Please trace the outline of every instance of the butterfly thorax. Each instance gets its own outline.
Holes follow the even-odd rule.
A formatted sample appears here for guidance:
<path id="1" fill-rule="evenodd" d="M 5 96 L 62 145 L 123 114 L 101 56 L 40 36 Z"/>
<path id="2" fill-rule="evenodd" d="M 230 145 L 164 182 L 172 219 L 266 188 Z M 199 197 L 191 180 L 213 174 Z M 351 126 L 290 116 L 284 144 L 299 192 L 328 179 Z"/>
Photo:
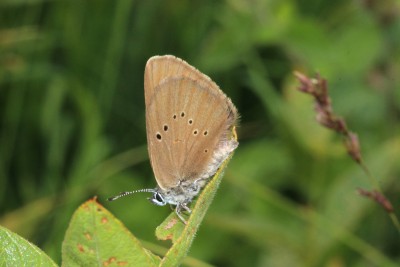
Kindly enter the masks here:
<path id="1" fill-rule="evenodd" d="M 190 203 L 199 193 L 206 183 L 208 179 L 200 179 L 195 182 L 183 181 L 175 187 L 170 188 L 166 189 L 157 188 L 156 190 L 162 197 L 167 204 L 175 205 L 186 204 Z"/>

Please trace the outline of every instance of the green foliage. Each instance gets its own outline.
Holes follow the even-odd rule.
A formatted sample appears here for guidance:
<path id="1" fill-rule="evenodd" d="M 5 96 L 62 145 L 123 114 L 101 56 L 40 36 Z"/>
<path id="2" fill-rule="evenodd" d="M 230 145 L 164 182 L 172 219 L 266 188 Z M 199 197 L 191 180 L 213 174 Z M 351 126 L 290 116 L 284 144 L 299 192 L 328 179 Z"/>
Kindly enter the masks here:
<path id="1" fill-rule="evenodd" d="M 122 266 L 178 266 L 183 262 L 190 248 L 196 233 L 211 203 L 221 181 L 223 172 L 230 158 L 224 162 L 219 170 L 201 193 L 187 223 L 183 223 L 174 212 L 157 228 L 156 233 L 158 239 L 163 240 L 171 239 L 174 244 L 162 259 L 145 249 L 135 237 L 110 213 L 94 199 L 88 201 L 80 206 L 74 213 L 64 239 L 62 250 L 62 266 L 107 266 L 111 265 Z M 0 228 L 1 232 L 0 240 L 2 260 L 2 266 L 20 266 L 24 265 L 47 266 L 56 266 L 54 262 L 43 252 L 27 241 L 15 234 L 4 228 Z"/>
<path id="2" fill-rule="evenodd" d="M 0 251 L 0 265 L 5 267 L 20 266 L 45 266 L 43 267 L 57 266 L 48 256 L 37 247 L 18 235 L 0 226 L 0 242 L 1 246 Z"/>
<path id="3" fill-rule="evenodd" d="M 224 266 L 398 266 L 400 239 L 388 215 L 375 203 L 356 194 L 356 188 L 374 189 L 366 175 L 347 155 L 339 136 L 315 123 L 312 98 L 295 91 L 294 69 L 311 75 L 316 71 L 328 79 L 334 112 L 344 117 L 350 129 L 359 135 L 364 160 L 398 213 L 400 165 L 400 122 L 400 22 L 398 1 L 296 1 L 290 0 L 172 1 L 81 1 L 7 0 L 0 3 L 0 220 L 2 241 L 19 234 L 39 247 L 57 263 L 61 263 L 61 251 L 66 232 L 79 234 L 82 228 L 74 228 L 74 221 L 101 214 L 109 218 L 110 225 L 121 228 L 115 234 L 127 231 L 113 216 L 118 218 L 146 248 L 162 256 L 168 253 L 169 241 L 156 241 L 153 230 L 158 227 L 157 238 L 171 238 L 171 232 L 158 233 L 175 218 L 169 209 L 153 206 L 140 194 L 107 204 L 105 199 L 121 191 L 152 187 L 156 185 L 147 157 L 144 113 L 143 74 L 145 61 L 153 55 L 172 54 L 184 59 L 212 78 L 232 100 L 241 114 L 241 124 L 238 131 L 240 145 L 230 163 L 217 194 L 190 247 L 193 236 L 187 240 L 190 251 L 183 264 L 194 266 L 209 264 Z M 180 232 L 186 234 L 191 224 L 190 220 L 187 228 L 177 221 L 172 246 L 183 258 L 187 251 L 177 247 Z M 96 195 L 104 208 L 85 213 L 79 205 Z M 136 245 L 136 239 L 127 234 L 120 238 Z M 85 242 L 74 237 L 69 242 Z M 99 235 L 108 233 L 99 228 Z M 101 252 L 106 261 L 109 254 Z M 159 260 L 148 254 L 148 259 Z"/>
<path id="4" fill-rule="evenodd" d="M 138 240 L 133 236 L 129 232 L 117 219 L 94 200 L 91 200 L 81 205 L 72 218 L 63 243 L 62 254 L 62 266 L 107 266 L 113 264 L 121 266 L 158 266 L 160 259 L 143 248 Z"/>

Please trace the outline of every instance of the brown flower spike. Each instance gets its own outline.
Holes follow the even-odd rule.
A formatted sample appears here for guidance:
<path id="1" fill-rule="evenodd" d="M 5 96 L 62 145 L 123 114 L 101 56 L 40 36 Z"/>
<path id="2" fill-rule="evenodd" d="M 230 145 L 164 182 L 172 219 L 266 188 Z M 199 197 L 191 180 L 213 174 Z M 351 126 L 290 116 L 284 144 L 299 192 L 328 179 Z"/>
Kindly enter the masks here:
<path id="1" fill-rule="evenodd" d="M 342 135 L 344 139 L 344 143 L 348 153 L 354 161 L 355 160 L 371 178 L 371 175 L 362 160 L 359 141 L 357 135 L 349 130 L 344 119 L 334 114 L 330 98 L 328 92 L 328 87 L 326 79 L 321 78 L 318 73 L 315 78 L 310 78 L 299 72 L 295 71 L 294 74 L 300 83 L 298 90 L 313 96 L 315 101 L 316 120 L 322 125 Z M 389 200 L 378 190 L 368 191 L 363 189 L 359 189 L 358 192 L 363 196 L 370 198 L 380 205 L 389 213 L 393 213 L 393 207 Z M 398 223 L 397 218 L 393 219 L 400 230 L 400 226 Z M 379 189 L 379 185 L 375 186 Z"/>
<path id="2" fill-rule="evenodd" d="M 316 75 L 316 78 L 310 78 L 299 72 L 295 71 L 294 74 L 299 81 L 301 85 L 297 88 L 302 92 L 310 94 L 314 97 L 315 101 L 316 120 L 322 125 L 340 134 L 344 137 L 344 141 L 347 151 L 352 158 L 358 163 L 362 162 L 360 147 L 357 135 L 354 133 L 348 130 L 346 123 L 341 117 L 337 116 L 333 113 L 333 109 L 331 104 L 331 100 L 328 93 L 328 88 L 327 81 L 321 78 L 319 74 Z"/>
<path id="3" fill-rule="evenodd" d="M 360 188 L 360 189 L 357 190 L 360 195 L 367 197 L 373 200 L 384 208 L 387 212 L 392 213 L 394 210 L 392 205 L 388 199 L 381 193 L 375 190 L 371 191 L 369 191 Z"/>

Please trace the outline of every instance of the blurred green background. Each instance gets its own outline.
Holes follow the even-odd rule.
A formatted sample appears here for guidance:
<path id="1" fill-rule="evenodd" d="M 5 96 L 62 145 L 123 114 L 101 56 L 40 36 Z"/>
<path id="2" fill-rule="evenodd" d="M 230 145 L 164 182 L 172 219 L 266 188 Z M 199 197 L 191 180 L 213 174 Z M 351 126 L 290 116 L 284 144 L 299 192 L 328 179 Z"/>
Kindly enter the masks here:
<path id="1" fill-rule="evenodd" d="M 299 92 L 292 73 L 295 69 L 312 75 L 317 71 L 328 79 L 335 112 L 345 118 L 351 130 L 359 134 L 364 160 L 398 211 L 400 199 L 400 5 L 398 1 L 361 0 L 355 1 L 288 0 L 166 1 L 102 1 L 2 0 L 0 7 L 0 224 L 23 236 L 44 250 L 57 262 L 61 261 L 61 244 L 72 213 L 80 204 L 96 195 L 100 203 L 110 210 L 140 239 L 167 247 L 169 243 L 155 241 L 154 230 L 170 212 L 169 207 L 157 207 L 148 202 L 144 193 L 109 203 L 105 199 L 122 191 L 155 187 L 156 183 L 148 160 L 145 129 L 143 83 L 144 66 L 148 58 L 154 55 L 172 54 L 182 58 L 212 78 L 234 102 L 241 114 L 241 125 L 238 130 L 240 145 L 228 168 L 216 198 L 195 240 L 189 256 L 216 266 L 384 266 L 400 264 L 400 237 L 388 216 L 379 206 L 355 193 L 357 188 L 374 189 L 366 176 L 347 155 L 339 137 L 315 123 L 312 98 Z"/>

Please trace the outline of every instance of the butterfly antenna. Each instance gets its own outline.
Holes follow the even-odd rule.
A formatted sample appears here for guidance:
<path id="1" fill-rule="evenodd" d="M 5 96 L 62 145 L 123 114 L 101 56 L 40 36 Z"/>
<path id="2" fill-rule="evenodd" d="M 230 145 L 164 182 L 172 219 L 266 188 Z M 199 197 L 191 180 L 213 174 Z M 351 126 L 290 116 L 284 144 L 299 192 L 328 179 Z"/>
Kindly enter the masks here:
<path id="1" fill-rule="evenodd" d="M 153 193 L 156 191 L 153 189 L 142 189 L 138 190 L 130 191 L 126 192 L 122 192 L 118 195 L 111 197 L 106 200 L 111 201 L 113 201 L 122 197 L 124 197 L 128 195 L 135 194 L 133 193 L 146 192 Z"/>

